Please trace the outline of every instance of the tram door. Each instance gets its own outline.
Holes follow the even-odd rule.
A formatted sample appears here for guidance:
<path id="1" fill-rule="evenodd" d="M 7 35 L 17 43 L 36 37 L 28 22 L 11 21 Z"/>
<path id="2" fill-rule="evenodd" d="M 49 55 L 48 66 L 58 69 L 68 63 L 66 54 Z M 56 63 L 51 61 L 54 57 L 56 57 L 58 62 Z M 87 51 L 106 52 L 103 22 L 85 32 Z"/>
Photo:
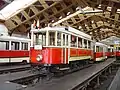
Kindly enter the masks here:
<path id="1" fill-rule="evenodd" d="M 63 48 L 62 49 L 63 61 L 64 64 L 68 63 L 68 35 L 67 34 L 63 34 Z"/>
<path id="2" fill-rule="evenodd" d="M 103 57 L 107 56 L 106 55 L 106 47 L 101 47 L 103 53 Z"/>

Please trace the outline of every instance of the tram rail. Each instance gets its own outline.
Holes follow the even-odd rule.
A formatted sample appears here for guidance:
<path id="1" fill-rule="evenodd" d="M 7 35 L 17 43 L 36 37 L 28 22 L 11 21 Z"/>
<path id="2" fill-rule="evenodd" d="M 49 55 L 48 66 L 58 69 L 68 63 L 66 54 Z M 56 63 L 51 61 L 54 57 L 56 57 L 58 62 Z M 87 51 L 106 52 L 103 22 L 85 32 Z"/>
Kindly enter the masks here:
<path id="1" fill-rule="evenodd" d="M 30 69 L 30 65 L 29 64 L 27 65 L 18 65 L 6 66 L 0 66 L 0 74 L 4 74 L 9 73 L 18 72 L 28 70 Z"/>

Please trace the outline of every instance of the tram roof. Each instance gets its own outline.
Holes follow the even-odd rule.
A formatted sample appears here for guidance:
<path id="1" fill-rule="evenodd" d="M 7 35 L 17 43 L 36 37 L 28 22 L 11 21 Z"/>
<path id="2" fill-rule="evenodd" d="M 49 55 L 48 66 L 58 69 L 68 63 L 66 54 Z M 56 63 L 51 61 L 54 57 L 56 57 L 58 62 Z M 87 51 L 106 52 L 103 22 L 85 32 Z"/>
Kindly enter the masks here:
<path id="1" fill-rule="evenodd" d="M 26 38 L 16 37 L 11 36 L 13 37 L 9 36 L 0 36 L 0 41 L 10 41 L 23 42 L 30 42 L 30 39 Z"/>
<path id="2" fill-rule="evenodd" d="M 96 42 L 95 45 L 97 46 L 101 46 L 106 47 L 104 46 L 108 47 L 108 45 L 98 42 Z"/>
<path id="3" fill-rule="evenodd" d="M 62 27 L 64 26 L 60 27 L 62 26 L 58 27 L 59 26 L 55 27 L 47 27 L 39 29 L 36 29 L 30 30 L 36 33 L 43 31 L 48 31 L 46 30 L 53 31 L 58 31 L 63 32 L 69 34 L 75 35 L 79 36 L 83 38 L 87 38 L 91 39 L 91 36 L 87 34 L 86 34 L 83 32 L 71 27 Z"/>

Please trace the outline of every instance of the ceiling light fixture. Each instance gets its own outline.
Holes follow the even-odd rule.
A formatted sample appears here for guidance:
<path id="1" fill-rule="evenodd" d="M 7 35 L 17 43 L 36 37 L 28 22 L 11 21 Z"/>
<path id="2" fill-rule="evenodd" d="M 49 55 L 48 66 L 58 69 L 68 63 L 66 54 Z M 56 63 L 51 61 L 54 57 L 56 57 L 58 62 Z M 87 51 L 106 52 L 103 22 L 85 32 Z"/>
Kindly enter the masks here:
<path id="1" fill-rule="evenodd" d="M 70 15 L 71 12 L 68 12 L 67 15 Z"/>

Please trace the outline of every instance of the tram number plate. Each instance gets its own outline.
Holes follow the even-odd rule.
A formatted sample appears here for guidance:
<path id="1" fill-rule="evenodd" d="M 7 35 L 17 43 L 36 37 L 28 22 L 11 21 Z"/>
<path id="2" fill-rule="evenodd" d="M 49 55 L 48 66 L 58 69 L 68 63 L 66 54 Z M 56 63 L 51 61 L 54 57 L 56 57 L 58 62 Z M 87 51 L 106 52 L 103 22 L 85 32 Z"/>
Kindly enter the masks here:
<path id="1" fill-rule="evenodd" d="M 42 50 L 42 45 L 35 45 L 35 49 L 40 50 Z"/>

